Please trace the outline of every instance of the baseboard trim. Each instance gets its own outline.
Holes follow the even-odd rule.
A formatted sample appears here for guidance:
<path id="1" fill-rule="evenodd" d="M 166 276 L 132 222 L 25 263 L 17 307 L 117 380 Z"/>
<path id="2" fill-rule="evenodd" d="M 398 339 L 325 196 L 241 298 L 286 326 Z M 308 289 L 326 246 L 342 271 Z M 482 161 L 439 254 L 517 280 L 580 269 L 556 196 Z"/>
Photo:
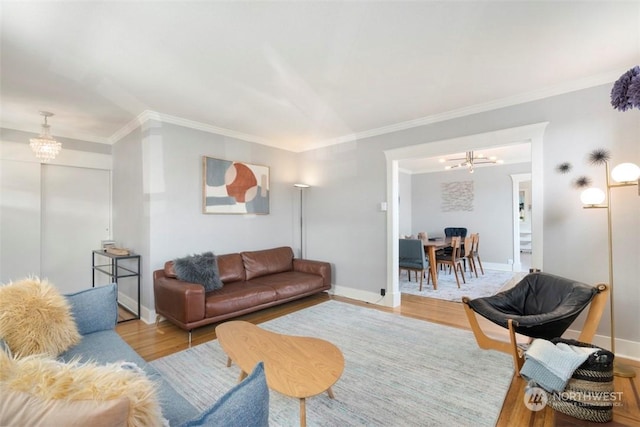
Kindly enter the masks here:
<path id="1" fill-rule="evenodd" d="M 135 312 L 135 308 L 132 309 L 132 307 L 137 307 L 137 301 L 125 294 L 119 291 L 118 294 L 118 303 L 123 306 L 130 311 Z M 140 320 L 147 324 L 155 323 L 155 312 L 141 305 Z"/>
<path id="2" fill-rule="evenodd" d="M 390 292 L 387 290 L 386 294 L 383 298 L 381 295 L 374 292 L 356 289 L 344 286 L 335 286 L 335 284 L 329 292 L 330 294 L 343 297 L 362 301 L 367 303 L 380 305 L 384 306 L 393 307 L 400 305 L 401 292 Z"/>
<path id="3" fill-rule="evenodd" d="M 482 264 L 484 269 L 502 271 L 514 271 L 513 266 L 514 268 L 514 265 L 499 263 L 483 262 Z"/>
<path id="4" fill-rule="evenodd" d="M 617 338 L 615 339 L 616 355 L 617 356 L 637 361 L 640 361 L 640 342 L 638 342 Z M 610 349 L 611 345 L 611 340 L 610 336 L 600 335 L 595 335 L 592 341 L 592 344 L 605 349 Z M 580 333 L 579 331 L 573 330 L 567 330 L 564 336 L 566 338 L 577 339 Z"/>

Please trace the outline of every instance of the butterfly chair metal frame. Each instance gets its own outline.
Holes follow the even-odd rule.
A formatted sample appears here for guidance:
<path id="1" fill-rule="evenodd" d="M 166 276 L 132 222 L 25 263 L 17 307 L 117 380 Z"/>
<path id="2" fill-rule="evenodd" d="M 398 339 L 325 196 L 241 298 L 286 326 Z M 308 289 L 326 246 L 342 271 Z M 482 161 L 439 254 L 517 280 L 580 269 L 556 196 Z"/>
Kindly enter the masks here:
<path id="1" fill-rule="evenodd" d="M 514 368 L 518 375 L 524 363 L 524 354 L 527 344 L 519 344 L 516 339 L 516 334 L 523 334 L 529 338 L 529 343 L 535 338 L 545 338 L 545 337 L 525 335 L 519 328 L 519 323 L 516 319 L 510 318 L 507 319 L 506 328 L 509 334 L 509 342 L 504 341 L 489 337 L 482 329 L 478 323 L 477 314 L 469 304 L 471 299 L 465 296 L 462 299 L 464 309 L 473 333 L 480 348 L 488 350 L 491 349 L 503 352 L 512 355 L 514 363 Z M 598 283 L 593 287 L 595 292 L 591 300 L 572 317 L 575 318 L 589 305 L 589 310 L 578 340 L 587 343 L 591 343 L 596 331 L 606 304 L 610 287 L 603 283 Z M 505 328 L 505 326 L 487 317 L 487 319 Z M 542 273 L 532 273 L 535 274 L 544 274 Z M 568 324 L 564 329 L 568 328 Z M 558 336 L 562 335 L 563 331 Z"/>

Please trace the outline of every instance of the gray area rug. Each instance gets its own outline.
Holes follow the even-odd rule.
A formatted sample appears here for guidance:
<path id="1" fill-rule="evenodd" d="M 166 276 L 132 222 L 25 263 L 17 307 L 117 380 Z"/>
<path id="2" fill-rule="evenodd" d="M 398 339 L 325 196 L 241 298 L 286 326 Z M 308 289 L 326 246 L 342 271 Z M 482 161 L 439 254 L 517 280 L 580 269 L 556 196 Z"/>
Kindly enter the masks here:
<path id="1" fill-rule="evenodd" d="M 312 426 L 494 426 L 514 371 L 509 355 L 479 349 L 470 332 L 336 301 L 329 301 L 259 325 L 274 332 L 326 339 L 340 348 L 345 356 L 345 369 L 342 376 L 334 386 L 335 400 L 330 399 L 326 393 L 307 399 L 307 425 Z M 226 356 L 216 340 L 151 362 L 196 408 L 203 409 L 214 402 L 236 383 L 239 373 L 237 366 L 226 367 Z M 270 426 L 299 426 L 299 402 L 295 399 L 270 390 Z"/>
<path id="2" fill-rule="evenodd" d="M 500 291 L 509 288 L 519 281 L 526 274 L 507 271 L 489 270 L 485 269 L 485 275 L 479 273 L 477 278 L 470 272 L 465 272 L 466 285 L 460 276 L 460 289 L 458 287 L 453 273 L 449 274 L 448 271 L 440 271 L 438 278 L 438 289 L 434 291 L 432 283 L 427 284 L 426 277 L 423 281 L 422 291 L 419 290 L 419 281 L 416 281 L 415 273 L 411 272 L 411 281 L 408 280 L 408 276 L 406 271 L 402 271 L 399 283 L 400 292 L 403 293 L 422 296 L 456 302 L 461 302 L 462 296 L 467 296 L 472 299 L 494 295 Z"/>

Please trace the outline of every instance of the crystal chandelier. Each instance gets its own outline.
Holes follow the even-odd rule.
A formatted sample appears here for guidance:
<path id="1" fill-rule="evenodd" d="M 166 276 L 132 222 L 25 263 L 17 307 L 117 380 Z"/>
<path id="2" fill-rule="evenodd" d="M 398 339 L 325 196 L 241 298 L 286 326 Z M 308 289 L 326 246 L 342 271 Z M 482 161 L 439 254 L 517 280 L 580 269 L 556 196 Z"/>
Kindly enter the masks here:
<path id="1" fill-rule="evenodd" d="M 62 145 L 61 143 L 56 141 L 50 134 L 50 127 L 47 122 L 47 118 L 52 116 L 55 114 L 41 110 L 40 114 L 44 117 L 44 121 L 41 134 L 36 138 L 30 138 L 30 146 L 39 160 L 44 163 L 51 161 L 60 153 Z"/>

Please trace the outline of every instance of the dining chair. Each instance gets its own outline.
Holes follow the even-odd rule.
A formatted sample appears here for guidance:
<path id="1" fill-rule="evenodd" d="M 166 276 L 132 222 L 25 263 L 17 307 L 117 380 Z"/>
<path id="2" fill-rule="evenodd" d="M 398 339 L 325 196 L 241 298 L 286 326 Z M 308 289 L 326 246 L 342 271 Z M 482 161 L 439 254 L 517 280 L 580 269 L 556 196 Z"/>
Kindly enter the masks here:
<path id="1" fill-rule="evenodd" d="M 473 259 L 474 265 L 475 267 L 476 263 L 476 259 L 477 260 L 477 264 L 480 268 L 482 275 L 484 275 L 484 271 L 483 268 L 479 254 L 479 233 L 474 233 L 470 236 L 472 239 L 472 244 L 471 255 Z M 476 278 L 477 276 L 477 270 L 476 272 Z"/>
<path id="2" fill-rule="evenodd" d="M 445 227 L 444 230 L 445 238 L 460 237 L 464 239 L 467 235 L 468 230 L 464 227 Z M 438 251 L 439 255 L 445 254 L 446 255 L 450 255 L 452 251 L 450 247 L 449 248 L 445 248 Z M 465 248 L 461 247 L 463 254 Z"/>
<path id="3" fill-rule="evenodd" d="M 424 246 L 421 240 L 417 239 L 399 239 L 399 271 L 406 270 L 410 281 L 411 279 L 411 271 L 416 272 L 416 281 L 418 273 L 420 273 L 420 281 L 419 290 L 422 291 L 423 279 L 428 268 L 428 263 L 425 254 Z"/>
<path id="4" fill-rule="evenodd" d="M 469 237 L 465 237 L 464 242 L 464 246 L 465 250 L 464 255 L 464 260 L 468 260 L 470 271 L 475 274 L 476 279 L 478 277 L 477 268 L 474 261 L 473 252 L 473 234 Z M 465 272 L 466 270 L 466 262 L 465 264 Z"/>
<path id="5" fill-rule="evenodd" d="M 467 228 L 461 227 L 447 227 L 444 229 L 445 237 L 462 237 L 462 238 L 466 237 L 468 231 Z"/>
<path id="6" fill-rule="evenodd" d="M 451 242 L 451 248 L 452 250 L 450 255 L 436 255 L 436 264 L 442 267 L 449 266 L 450 270 L 453 268 L 458 288 L 460 288 L 460 284 L 458 275 L 458 271 L 462 274 L 463 283 L 466 283 L 462 262 L 462 259 L 460 255 L 461 245 L 461 237 L 452 237 Z M 430 278 L 428 275 L 427 279 L 427 283 L 429 283 Z"/>

